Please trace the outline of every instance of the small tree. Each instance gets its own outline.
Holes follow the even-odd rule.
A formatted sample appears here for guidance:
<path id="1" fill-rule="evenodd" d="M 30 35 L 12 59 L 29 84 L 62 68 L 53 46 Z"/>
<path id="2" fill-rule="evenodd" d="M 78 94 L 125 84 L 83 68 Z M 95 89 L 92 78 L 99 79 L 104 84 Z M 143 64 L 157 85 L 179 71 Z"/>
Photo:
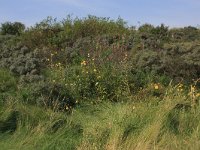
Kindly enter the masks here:
<path id="1" fill-rule="evenodd" d="M 13 22 L 15 23 L 8 22 L 4 22 L 6 23 L 2 23 L 0 29 L 2 35 L 10 34 L 11 35 L 20 35 L 25 29 L 25 25 L 19 22 Z"/>

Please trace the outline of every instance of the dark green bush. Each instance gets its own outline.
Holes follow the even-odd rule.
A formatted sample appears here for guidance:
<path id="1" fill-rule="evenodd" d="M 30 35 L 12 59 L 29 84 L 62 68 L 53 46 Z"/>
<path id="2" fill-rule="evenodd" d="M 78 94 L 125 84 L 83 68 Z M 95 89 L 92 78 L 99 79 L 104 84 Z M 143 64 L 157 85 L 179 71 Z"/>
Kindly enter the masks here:
<path id="1" fill-rule="evenodd" d="M 168 42 L 169 40 L 168 33 L 169 35 L 168 31 L 168 27 L 167 27 L 163 24 L 159 25 L 161 26 L 154 27 L 153 25 L 147 24 L 143 24 L 145 25 L 140 26 L 138 30 L 139 31 L 140 41 L 141 45 L 142 43 L 142 47 L 143 51 L 145 49 L 153 49 L 158 50 L 162 49 L 164 43 Z"/>
<path id="2" fill-rule="evenodd" d="M 122 34 L 128 32 L 127 28 L 125 27 L 127 26 L 125 21 L 123 19 L 119 18 L 115 21 L 116 20 L 111 20 L 108 18 L 98 17 L 89 15 L 89 16 L 82 19 L 78 18 L 72 19 L 72 17 L 70 16 L 63 21 L 64 29 L 67 34 L 73 39 L 76 39 L 90 36 L 93 37 L 101 35 L 110 34 L 117 34 L 115 33 Z"/>
<path id="3" fill-rule="evenodd" d="M 19 35 L 23 33 L 25 29 L 25 25 L 19 22 L 13 22 L 15 23 L 8 22 L 4 22 L 6 23 L 2 23 L 0 29 L 2 35 L 10 34 L 11 35 Z"/>
<path id="4" fill-rule="evenodd" d="M 142 70 L 146 72 L 150 72 L 152 71 L 158 74 L 159 75 L 166 75 L 174 79 L 178 78 L 183 79 L 186 81 L 199 78 L 200 76 L 199 68 L 200 68 L 199 58 L 200 50 L 199 52 L 200 46 L 196 43 L 192 43 L 186 44 L 188 43 L 180 44 L 182 43 L 178 44 L 173 44 L 169 45 L 169 44 L 165 45 L 163 50 L 161 51 L 145 50 L 141 51 L 137 51 L 135 55 L 133 57 L 133 66 L 134 66 L 136 70 Z"/>
<path id="5" fill-rule="evenodd" d="M 35 47 L 41 48 L 44 46 L 55 47 L 57 48 L 72 47 L 73 45 L 77 40 L 78 39 L 86 37 L 95 37 L 101 35 L 116 35 L 125 34 L 130 32 L 127 27 L 126 22 L 122 20 L 124 19 L 118 18 L 118 20 L 111 20 L 108 18 L 97 17 L 89 15 L 88 17 L 82 18 L 77 18 L 73 19 L 70 15 L 67 18 L 60 22 L 55 19 L 51 17 L 49 17 L 41 22 L 36 24 L 35 26 L 27 30 L 23 36 L 23 40 L 22 41 L 32 47 L 37 48 Z"/>
<path id="6" fill-rule="evenodd" d="M 22 86 L 19 91 L 20 93 L 21 98 L 23 102 L 31 105 L 35 105 L 40 106 L 46 108 L 50 108 L 56 111 L 60 110 L 61 111 L 65 111 L 72 108 L 73 107 L 75 107 L 76 103 L 75 99 L 73 95 L 71 95 L 70 91 L 61 83 L 56 83 L 52 81 L 45 81 L 47 82 L 41 81 L 43 82 L 39 82 L 27 85 L 28 84 L 23 84 L 23 88 Z"/>
<path id="7" fill-rule="evenodd" d="M 53 108 L 54 104 L 58 102 L 58 108 L 73 107 L 78 101 L 95 99 L 97 101 L 107 100 L 114 101 L 122 101 L 126 99 L 130 93 L 136 93 L 142 88 L 148 87 L 152 83 L 159 83 L 163 85 L 168 85 L 171 79 L 179 81 L 189 81 L 200 77 L 200 48 L 199 44 L 200 34 L 200 30 L 193 27 L 188 27 L 176 29 L 170 29 L 166 26 L 162 24 L 156 27 L 149 24 L 144 24 L 137 29 L 133 28 L 129 28 L 123 19 L 113 20 L 106 18 L 91 16 L 83 18 L 73 18 L 69 16 L 62 21 L 58 21 L 50 17 L 38 23 L 24 32 L 24 28 L 23 24 L 17 23 L 8 23 L 2 24 L 0 39 L 0 67 L 7 69 L 19 78 L 18 86 L 25 86 L 20 88 L 23 101 L 32 104 L 36 104 Z M 1 85 L 4 91 L 9 87 Z M 85 60 L 85 64 L 80 66 Z"/>
<path id="8" fill-rule="evenodd" d="M 200 40 L 200 33 L 199 29 L 195 28 L 197 27 L 187 26 L 189 27 L 180 28 L 176 28 L 172 29 L 169 31 L 169 35 L 171 39 L 171 42 L 175 43 L 176 42 L 192 42 L 196 40 L 196 41 Z"/>

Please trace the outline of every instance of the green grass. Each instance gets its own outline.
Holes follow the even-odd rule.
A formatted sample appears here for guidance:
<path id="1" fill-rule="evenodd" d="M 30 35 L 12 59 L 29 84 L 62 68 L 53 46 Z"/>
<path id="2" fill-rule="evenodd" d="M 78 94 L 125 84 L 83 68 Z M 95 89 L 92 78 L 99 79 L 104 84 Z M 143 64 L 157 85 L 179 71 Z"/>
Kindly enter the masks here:
<path id="1" fill-rule="evenodd" d="M 200 111 L 199 106 L 192 107 L 188 101 L 184 94 L 175 93 L 170 87 L 168 94 L 163 98 L 149 97 L 148 101 L 138 100 L 136 101 L 133 96 L 129 102 L 123 103 L 104 102 L 96 105 L 87 103 L 83 104 L 72 110 L 71 114 L 67 114 L 63 112 L 53 112 L 52 110 L 13 102 L 8 103 L 6 107 L 1 108 L 0 115 L 1 123 L 6 122 L 6 118 L 14 111 L 18 111 L 17 122 L 17 127 L 16 131 L 11 133 L 7 132 L 0 133 L 0 145 L 1 149 L 18 149 L 22 150 L 31 149 L 62 149 L 64 150 L 69 149 L 90 150 L 97 149 L 116 150 L 143 149 L 187 149 L 198 150 L 200 147 L 200 117 L 199 119 Z"/>

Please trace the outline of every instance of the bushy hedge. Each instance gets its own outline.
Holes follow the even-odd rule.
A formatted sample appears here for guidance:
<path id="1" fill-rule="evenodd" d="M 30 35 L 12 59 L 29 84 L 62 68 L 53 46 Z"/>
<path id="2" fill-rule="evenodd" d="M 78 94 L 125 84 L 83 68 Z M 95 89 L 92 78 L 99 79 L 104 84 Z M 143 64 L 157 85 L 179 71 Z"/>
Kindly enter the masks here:
<path id="1" fill-rule="evenodd" d="M 128 27 L 126 23 L 123 19 L 113 20 L 106 18 L 101 18 L 93 16 L 89 16 L 81 19 L 69 16 L 62 21 L 58 21 L 50 17 L 24 31 L 23 26 L 19 27 L 19 33 L 13 29 L 5 30 L 5 36 L 3 31 L 5 26 L 14 25 L 13 23 L 2 24 L 1 31 L 3 35 L 0 35 L 0 67 L 8 70 L 13 76 L 8 73 L 8 81 L 0 85 L 1 90 L 8 93 L 11 85 L 18 88 L 13 90 L 13 93 L 17 94 L 23 102 L 31 104 L 50 107 L 54 109 L 55 105 L 58 110 L 70 109 L 82 102 L 89 101 L 92 99 L 97 101 L 91 103 L 97 103 L 106 100 L 117 102 L 126 100 L 134 94 L 146 88 L 151 88 L 151 84 L 156 83 L 163 86 L 169 84 L 170 80 L 189 82 L 200 77 L 200 33 L 199 29 L 192 27 L 188 27 L 176 29 L 170 29 L 163 24 L 159 26 L 155 27 L 149 24 L 145 24 L 136 29 L 133 27 Z M 148 94 L 152 94 L 150 89 Z M 156 95 L 160 95 L 159 91 Z M 4 73 L 0 72 L 3 76 Z"/>
<path id="2" fill-rule="evenodd" d="M 25 29 L 25 25 L 20 22 L 13 22 L 15 23 L 8 22 L 4 22 L 6 23 L 2 23 L 0 29 L 0 33 L 3 35 L 8 35 L 6 34 L 11 35 L 18 35 L 22 34 L 22 31 L 23 33 Z"/>
<path id="3" fill-rule="evenodd" d="M 1 51 L 0 56 L 0 67 L 3 68 L 9 69 L 12 73 L 21 77 L 28 76 L 34 76 L 41 75 L 40 73 L 42 66 L 42 61 L 43 59 L 37 54 L 39 54 L 39 50 L 38 49 L 32 50 L 32 49 L 22 45 L 23 44 L 19 43 L 15 45 L 4 46 L 0 51 Z M 39 76 L 38 78 L 40 78 Z"/>
<path id="4" fill-rule="evenodd" d="M 167 44 L 165 45 L 163 50 L 159 51 L 145 49 L 147 50 L 137 51 L 135 55 L 134 53 L 133 59 L 133 63 L 136 69 L 139 70 L 144 70 L 145 72 L 149 72 L 153 71 L 159 74 L 160 75 L 166 75 L 172 78 L 172 79 L 177 78 L 181 78 L 186 81 L 187 80 L 188 81 L 194 79 L 198 79 L 200 76 L 200 63 L 199 59 L 200 53 L 200 47 L 198 43 L 193 42 L 191 43 L 187 43 Z"/>

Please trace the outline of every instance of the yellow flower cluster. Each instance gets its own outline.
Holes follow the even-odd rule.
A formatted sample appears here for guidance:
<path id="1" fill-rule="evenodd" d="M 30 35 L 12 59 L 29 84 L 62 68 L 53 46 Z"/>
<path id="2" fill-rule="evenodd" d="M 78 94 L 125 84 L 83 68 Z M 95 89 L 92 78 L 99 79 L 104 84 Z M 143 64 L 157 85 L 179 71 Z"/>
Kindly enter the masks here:
<path id="1" fill-rule="evenodd" d="M 87 62 L 85 60 L 81 62 L 81 66 L 86 66 L 87 64 Z"/>
<path id="2" fill-rule="evenodd" d="M 200 97 L 200 93 L 198 93 L 197 92 L 196 97 Z"/>
<path id="3" fill-rule="evenodd" d="M 195 85 L 191 85 L 190 88 L 190 92 L 187 94 L 193 99 L 195 99 L 200 98 L 200 93 L 196 87 Z"/>
<path id="4" fill-rule="evenodd" d="M 159 89 L 159 84 L 155 83 L 154 85 L 154 89 L 157 90 Z"/>
<path id="5" fill-rule="evenodd" d="M 59 63 L 56 63 L 55 65 L 56 67 L 60 67 L 61 65 L 60 61 Z"/>
<path id="6" fill-rule="evenodd" d="M 176 89 L 180 92 L 184 91 L 183 90 L 183 84 L 180 83 L 178 86 L 178 89 Z"/>
<path id="7" fill-rule="evenodd" d="M 191 92 L 194 92 L 196 87 L 191 85 Z"/>

